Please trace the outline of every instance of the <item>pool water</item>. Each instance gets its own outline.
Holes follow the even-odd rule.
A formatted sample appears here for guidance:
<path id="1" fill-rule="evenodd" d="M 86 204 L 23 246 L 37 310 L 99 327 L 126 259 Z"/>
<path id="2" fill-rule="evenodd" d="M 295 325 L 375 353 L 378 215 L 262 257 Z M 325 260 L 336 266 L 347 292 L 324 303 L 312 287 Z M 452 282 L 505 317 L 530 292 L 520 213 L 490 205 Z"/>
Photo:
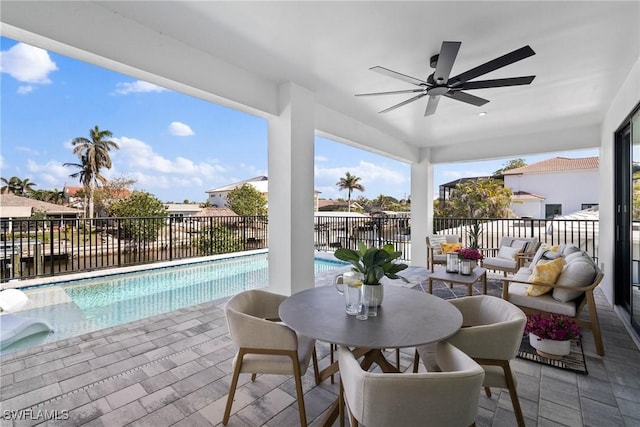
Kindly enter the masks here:
<path id="1" fill-rule="evenodd" d="M 0 350 L 4 353 L 43 343 L 50 342 L 141 319 L 233 295 L 245 290 L 266 287 L 268 282 L 268 254 L 257 254 L 223 259 L 207 262 L 128 273 L 62 283 L 41 290 L 45 292 L 61 294 L 68 302 L 31 309 L 17 313 L 21 316 L 46 319 L 53 325 L 54 333 L 37 334 Z M 346 266 L 345 263 L 315 258 L 315 274 Z"/>

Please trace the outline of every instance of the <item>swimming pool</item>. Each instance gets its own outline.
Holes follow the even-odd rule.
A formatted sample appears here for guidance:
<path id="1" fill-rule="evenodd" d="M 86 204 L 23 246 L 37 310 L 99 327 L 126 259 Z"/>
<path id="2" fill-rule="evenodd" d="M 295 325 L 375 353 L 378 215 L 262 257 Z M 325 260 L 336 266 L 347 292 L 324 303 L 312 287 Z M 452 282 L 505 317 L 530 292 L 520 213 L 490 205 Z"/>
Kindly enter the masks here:
<path id="1" fill-rule="evenodd" d="M 56 284 L 56 285 L 24 290 L 34 298 L 43 293 L 58 303 L 35 308 L 17 313 L 21 316 L 43 318 L 52 324 L 54 332 L 50 334 L 45 333 L 24 339 L 0 351 L 4 353 L 43 343 L 55 341 L 145 318 L 233 295 L 245 290 L 266 287 L 268 282 L 268 253 L 240 256 L 193 264 L 160 268 L 140 272 L 119 274 Z M 346 266 L 343 262 L 315 258 L 315 274 Z"/>

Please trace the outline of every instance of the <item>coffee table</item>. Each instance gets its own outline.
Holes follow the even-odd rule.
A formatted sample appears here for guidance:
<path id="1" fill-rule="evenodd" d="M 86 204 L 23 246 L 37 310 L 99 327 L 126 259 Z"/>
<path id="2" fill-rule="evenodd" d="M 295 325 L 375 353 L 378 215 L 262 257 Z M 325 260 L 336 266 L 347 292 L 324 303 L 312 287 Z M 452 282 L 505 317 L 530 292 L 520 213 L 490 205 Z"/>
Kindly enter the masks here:
<path id="1" fill-rule="evenodd" d="M 482 279 L 483 287 L 483 294 L 487 295 L 487 269 L 478 266 L 473 269 L 470 275 L 463 275 L 459 273 L 448 273 L 444 267 L 438 268 L 428 277 L 428 291 L 431 295 L 432 291 L 433 280 L 440 280 L 449 283 L 450 289 L 453 284 L 460 284 L 467 285 L 467 295 L 472 295 L 472 285 Z"/>

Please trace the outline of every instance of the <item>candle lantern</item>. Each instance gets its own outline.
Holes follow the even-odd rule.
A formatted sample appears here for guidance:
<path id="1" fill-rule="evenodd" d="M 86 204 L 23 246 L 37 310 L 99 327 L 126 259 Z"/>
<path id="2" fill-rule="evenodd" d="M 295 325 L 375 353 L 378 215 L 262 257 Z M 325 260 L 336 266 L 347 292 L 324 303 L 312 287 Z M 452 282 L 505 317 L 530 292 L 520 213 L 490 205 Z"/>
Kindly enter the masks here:
<path id="1" fill-rule="evenodd" d="M 460 274 L 465 275 L 470 275 L 472 271 L 472 264 L 471 260 L 467 259 L 461 259 L 460 262 L 459 266 Z"/>
<path id="2" fill-rule="evenodd" d="M 459 269 L 459 263 L 458 254 L 454 252 L 450 252 L 446 254 L 446 272 L 451 273 L 458 273 Z"/>

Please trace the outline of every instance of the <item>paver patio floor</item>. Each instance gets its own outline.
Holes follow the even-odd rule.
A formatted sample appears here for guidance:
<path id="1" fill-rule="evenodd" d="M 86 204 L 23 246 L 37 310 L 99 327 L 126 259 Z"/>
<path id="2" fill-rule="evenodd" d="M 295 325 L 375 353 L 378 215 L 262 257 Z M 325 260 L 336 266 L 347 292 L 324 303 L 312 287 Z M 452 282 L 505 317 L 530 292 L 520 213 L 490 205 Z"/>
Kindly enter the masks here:
<path id="1" fill-rule="evenodd" d="M 111 328 L 1 356 L 0 426 L 54 425 L 67 426 L 220 426 L 231 375 L 231 361 L 235 350 L 228 336 L 223 310 L 225 300 L 218 300 Z M 597 292 L 597 300 L 604 340 L 606 357 L 596 355 L 590 330 L 585 332 L 583 342 L 589 375 L 582 375 L 518 359 L 513 361 L 523 411 L 528 425 L 607 426 L 640 426 L 640 351 L 602 294 Z M 261 375 L 251 384 L 249 375 L 242 375 L 228 426 L 297 426 L 299 421 L 293 379 L 285 376 Z M 339 385 L 328 380 L 316 387 L 311 367 L 304 378 L 305 403 L 310 426 L 318 425 L 324 412 L 336 397 Z M 481 394 L 477 426 L 510 426 L 516 424 L 508 393 L 494 388 L 492 398 Z M 443 297 L 461 296 L 466 293 L 466 287 L 449 289 L 437 282 L 433 293 Z M 425 269 L 412 267 L 407 271 L 416 292 L 422 292 L 417 282 L 428 277 Z M 413 359 L 413 349 L 402 349 L 401 367 L 410 370 Z M 321 368 L 329 363 L 327 343 L 317 343 Z M 489 293 L 499 294 L 498 282 L 490 280 Z M 328 284 L 331 276 L 325 275 L 317 279 L 317 285 Z"/>

